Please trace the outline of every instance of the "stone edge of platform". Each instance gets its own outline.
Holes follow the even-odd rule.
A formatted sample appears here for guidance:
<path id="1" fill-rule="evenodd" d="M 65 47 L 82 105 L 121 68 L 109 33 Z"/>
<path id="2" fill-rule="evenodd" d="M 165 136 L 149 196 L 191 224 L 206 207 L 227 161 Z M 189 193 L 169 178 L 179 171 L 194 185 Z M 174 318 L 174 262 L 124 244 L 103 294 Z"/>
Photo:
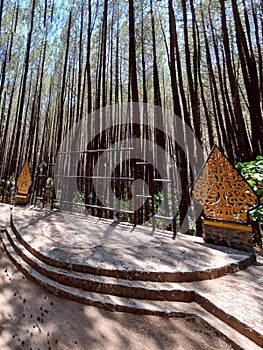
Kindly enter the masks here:
<path id="1" fill-rule="evenodd" d="M 53 258 L 55 257 L 48 256 L 40 252 L 29 244 L 20 234 L 14 223 L 13 214 L 11 214 L 10 221 L 11 228 L 20 242 L 35 256 L 40 260 L 51 266 L 58 267 L 69 270 L 93 274 L 126 279 L 132 280 L 132 279 L 144 281 L 157 282 L 191 282 L 212 279 L 221 277 L 227 274 L 233 273 L 256 263 L 256 255 L 253 253 L 248 253 L 244 254 L 244 258 L 238 261 L 220 267 L 205 269 L 201 271 L 169 272 L 157 271 L 147 271 L 136 269 L 121 269 L 117 268 L 113 269 L 109 268 L 97 267 L 86 264 L 77 264 L 67 259 L 61 260 Z"/>
<path id="2" fill-rule="evenodd" d="M 111 311 L 126 312 L 138 314 L 174 317 L 181 317 L 192 316 L 196 317 L 203 322 L 209 324 L 217 333 L 231 344 L 234 349 L 238 349 L 247 350 L 248 346 L 250 350 L 257 350 L 263 347 L 263 340 L 261 335 L 232 316 L 227 314 L 217 306 L 210 302 L 204 297 L 200 295 L 194 290 L 194 300 L 191 302 L 182 302 L 142 300 L 138 300 L 130 298 L 124 298 L 115 296 L 101 295 L 97 293 L 91 293 L 67 286 L 62 285 L 38 273 L 38 272 L 22 263 L 9 254 L 4 244 L 5 250 L 10 259 L 19 270 L 29 279 L 35 283 L 41 288 L 59 297 L 83 303 L 87 305 L 99 307 Z M 23 259 L 18 256 L 18 259 Z"/>

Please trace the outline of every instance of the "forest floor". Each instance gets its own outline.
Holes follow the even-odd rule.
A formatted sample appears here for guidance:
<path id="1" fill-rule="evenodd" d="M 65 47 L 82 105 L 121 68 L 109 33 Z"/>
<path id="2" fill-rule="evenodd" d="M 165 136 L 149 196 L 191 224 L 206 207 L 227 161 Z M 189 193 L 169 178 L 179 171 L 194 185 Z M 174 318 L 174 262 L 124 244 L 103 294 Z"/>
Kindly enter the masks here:
<path id="1" fill-rule="evenodd" d="M 155 350 L 159 349 L 184 350 L 228 350 L 233 349 L 226 341 L 218 336 L 212 327 L 191 316 L 184 318 L 174 318 L 139 315 L 117 312 L 106 311 L 98 308 L 59 298 L 44 291 L 39 287 L 26 279 L 20 271 L 15 268 L 5 253 L 1 244 L 0 249 L 0 349 L 7 350 L 47 350 L 51 349 L 76 350 L 100 350 L 147 349 Z M 0 228 L 7 226 L 9 217 L 4 215 L 1 211 Z"/>
<path id="2" fill-rule="evenodd" d="M 7 350 L 39 350 L 60 349 L 67 350 L 87 350 L 103 349 L 110 350 L 148 349 L 155 350 L 159 349 L 194 350 L 217 350 L 221 349 L 228 350 L 233 348 L 217 335 L 214 330 L 193 317 L 179 318 L 169 318 L 153 316 L 148 316 L 106 311 L 98 308 L 59 298 L 44 291 L 26 279 L 12 264 L 1 246 L 0 251 L 0 349 Z"/>
<path id="3" fill-rule="evenodd" d="M 177 350 L 229 350 L 233 348 L 216 333 L 214 329 L 200 319 L 193 316 L 188 316 L 184 318 L 178 318 L 143 315 L 137 315 L 119 312 L 113 312 L 63 299 L 46 292 L 28 280 L 24 276 L 11 262 L 0 243 L 0 349 L 7 350 L 47 350 L 51 349 L 76 350 L 100 350 L 104 349 L 109 350 L 149 349 L 154 350 L 166 349 Z M 9 207 L 2 207 L 0 221 L 0 229 L 3 229 L 9 225 Z"/>

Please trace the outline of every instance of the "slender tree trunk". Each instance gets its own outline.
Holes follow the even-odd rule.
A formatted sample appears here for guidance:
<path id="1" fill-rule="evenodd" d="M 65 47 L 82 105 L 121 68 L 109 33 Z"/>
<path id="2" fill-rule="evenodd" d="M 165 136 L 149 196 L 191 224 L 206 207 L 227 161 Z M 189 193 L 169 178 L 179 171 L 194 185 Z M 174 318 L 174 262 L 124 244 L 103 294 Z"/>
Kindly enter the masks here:
<path id="1" fill-rule="evenodd" d="M 87 40 L 87 59 L 86 64 L 87 84 L 87 91 L 88 95 L 87 100 L 87 110 L 88 114 L 90 114 L 92 110 L 92 97 L 91 78 L 91 72 L 90 55 L 91 47 L 92 27 L 92 19 L 91 15 L 92 11 L 91 0 L 89 0 L 88 5 L 88 21 Z"/>
<path id="2" fill-rule="evenodd" d="M 251 124 L 252 134 L 252 139 L 253 153 L 254 157 L 258 155 L 262 151 L 263 141 L 263 121 L 261 113 L 260 100 L 260 89 L 258 76 L 254 53 L 252 46 L 252 42 L 250 45 L 251 51 L 250 53 L 247 45 L 247 41 L 242 24 L 240 18 L 239 12 L 237 6 L 236 0 L 232 0 L 232 6 L 235 23 L 236 35 L 240 61 L 249 104 L 249 108 Z M 249 22 L 246 20 L 246 28 L 247 36 L 249 39 L 250 29 Z"/>
<path id="3" fill-rule="evenodd" d="M 195 133 L 199 143 L 202 143 L 201 138 L 200 115 L 200 111 L 198 99 L 198 95 L 197 66 L 197 59 L 198 59 L 196 43 L 196 27 L 195 12 L 192 0 L 190 2 L 191 11 L 192 19 L 192 30 L 194 50 L 193 63 L 193 67 L 194 73 L 192 72 L 191 57 L 189 44 L 188 33 L 188 26 L 187 5 L 186 0 L 182 0 L 183 13 L 184 27 L 184 34 L 185 54 L 186 66 L 188 83 L 190 95 L 191 103 L 192 115 Z"/>
<path id="4" fill-rule="evenodd" d="M 129 77 L 131 92 L 131 98 L 133 102 L 138 102 L 139 100 L 138 88 L 137 75 L 136 53 L 135 38 L 135 29 L 134 8 L 134 2 L 135 1 L 131 0 L 129 2 Z"/>
<path id="5" fill-rule="evenodd" d="M 64 59 L 64 63 L 62 79 L 60 94 L 60 98 L 58 110 L 58 122 L 57 120 L 58 125 L 57 144 L 57 153 L 58 151 L 62 140 L 63 134 L 63 129 L 64 109 L 64 103 L 66 87 L 67 72 L 68 60 L 69 51 L 70 39 L 71 22 L 72 16 L 72 12 L 70 11 L 68 23 L 67 37 L 65 55 Z"/>
<path id="6" fill-rule="evenodd" d="M 83 29 L 84 9 L 84 7 L 82 3 L 81 10 L 80 29 L 79 42 L 79 46 L 78 65 L 78 78 L 77 87 L 78 85 L 77 92 L 77 105 L 76 118 L 76 122 L 78 122 L 81 118 L 82 116 L 80 115 L 81 101 L 81 96 L 82 76 L 82 45 Z"/>
<path id="7" fill-rule="evenodd" d="M 205 42 L 206 56 L 209 78 L 211 82 L 211 89 L 213 89 L 214 93 L 214 97 L 216 112 L 216 118 L 218 118 L 218 120 L 220 127 L 223 143 L 224 144 L 227 151 L 227 153 L 231 161 L 233 162 L 233 150 L 229 140 L 228 137 L 224 123 L 219 97 L 218 84 L 217 84 L 214 72 L 210 50 L 204 22 L 204 18 L 202 18 L 203 29 Z"/>
<path id="8" fill-rule="evenodd" d="M 261 102 L 262 101 L 263 103 L 263 66 L 262 51 L 262 47 L 261 43 L 260 34 L 259 22 L 255 7 L 254 0 L 251 0 L 252 9 L 254 26 L 255 26 L 255 33 L 257 50 L 258 62 L 258 71 L 260 83 Z"/>
<path id="9" fill-rule="evenodd" d="M 1 0 L 0 3 L 0 32 L 1 34 L 2 24 L 2 17 L 4 2 L 4 0 Z"/>
<path id="10" fill-rule="evenodd" d="M 234 112 L 236 120 L 236 123 L 238 127 L 238 136 L 239 144 L 241 152 L 241 160 L 245 160 L 251 157 L 251 150 L 249 142 L 243 115 L 240 100 L 238 89 L 238 85 L 234 74 L 231 56 L 231 52 L 230 48 L 228 31 L 226 19 L 226 16 L 224 0 L 220 0 L 221 10 L 221 22 L 223 38 L 223 42 L 227 69 L 232 98 L 232 102 L 234 106 Z"/>
<path id="11" fill-rule="evenodd" d="M 168 0 L 169 16 L 170 44 L 170 68 L 171 82 L 173 97 L 174 112 L 178 117 L 182 118 L 182 113 L 180 105 L 180 99 L 181 98 L 184 108 L 186 108 L 186 101 L 182 84 L 182 79 L 180 58 L 179 56 L 175 17 L 174 13 L 173 4 L 172 0 Z M 176 145 L 177 155 L 177 165 L 179 172 L 180 181 L 181 189 L 181 197 L 179 200 L 179 205 L 180 227 L 182 226 L 186 217 L 190 203 L 189 188 L 188 178 L 189 179 L 187 160 L 186 155 L 179 145 Z M 179 93 L 176 82 L 177 81 L 175 63 L 177 59 L 177 67 L 179 78 L 179 83 L 181 95 L 180 98 Z M 175 125 L 175 134 L 184 135 L 184 130 L 178 130 L 178 125 Z M 184 109 L 186 119 L 189 121 L 188 112 Z M 175 57 L 175 52 L 177 53 L 177 57 Z"/>
<path id="12" fill-rule="evenodd" d="M 221 98 L 223 105 L 224 117 L 226 126 L 229 132 L 229 140 L 227 145 L 226 143 L 228 155 L 231 161 L 233 162 L 235 157 L 233 155 L 238 153 L 237 134 L 237 128 L 233 120 L 233 113 L 231 104 L 229 98 L 229 93 L 228 89 L 225 89 L 224 84 L 224 78 L 222 73 L 222 69 L 219 54 L 218 45 L 213 26 L 210 11 L 209 9 L 209 22 L 211 27 L 213 43 L 217 66 L 219 85 L 220 90 L 221 94 Z M 206 38 L 207 42 L 209 40 Z M 232 119 L 230 118 L 232 114 Z M 204 26 L 204 19 L 203 24 Z M 203 13 L 202 16 L 203 18 Z"/>
<path id="13" fill-rule="evenodd" d="M 106 69 L 107 49 L 107 35 L 108 15 L 108 0 L 104 0 L 104 11 L 103 20 L 102 39 L 102 54 L 101 52 L 102 58 L 102 107 L 105 107 L 107 102 L 107 98 L 106 93 L 107 89 L 106 84 Z"/>
<path id="14" fill-rule="evenodd" d="M 19 102 L 19 107 L 17 127 L 16 134 L 14 142 L 14 149 L 12 155 L 11 165 L 10 167 L 11 173 L 15 173 L 17 175 L 18 170 L 17 167 L 19 151 L 19 146 L 21 139 L 21 131 L 23 114 L 24 108 L 24 104 L 26 92 L 27 78 L 29 66 L 29 62 L 31 46 L 32 34 L 33 32 L 34 22 L 35 4 L 36 0 L 32 0 L 31 19 L 30 25 L 30 29 L 28 34 L 26 50 L 24 64 L 24 70 L 22 82 L 22 86 L 20 98 L 18 104 Z"/>

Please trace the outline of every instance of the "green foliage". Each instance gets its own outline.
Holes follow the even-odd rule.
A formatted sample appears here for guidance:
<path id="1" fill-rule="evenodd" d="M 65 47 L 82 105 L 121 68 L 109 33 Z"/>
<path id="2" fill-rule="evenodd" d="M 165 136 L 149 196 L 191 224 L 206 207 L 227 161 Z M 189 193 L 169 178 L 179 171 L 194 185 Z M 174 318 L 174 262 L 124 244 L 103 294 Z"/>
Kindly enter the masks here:
<path id="1" fill-rule="evenodd" d="M 49 177 L 46 181 L 46 185 L 49 186 L 54 186 L 54 179 L 51 177 Z"/>
<path id="2" fill-rule="evenodd" d="M 164 195 L 162 191 L 160 191 L 156 194 L 154 194 L 154 211 L 156 212 L 161 204 L 162 204 L 163 198 Z"/>
<path id="3" fill-rule="evenodd" d="M 39 165 L 39 168 L 42 170 L 47 167 L 47 165 L 46 161 L 42 160 Z"/>
<path id="4" fill-rule="evenodd" d="M 6 203 L 13 204 L 14 202 L 16 191 L 16 185 L 15 178 L 14 176 L 10 176 L 8 177 L 0 180 L 0 201 L 4 203 Z"/>
<path id="5" fill-rule="evenodd" d="M 250 211 L 250 218 L 255 221 L 257 221 L 262 224 L 263 224 L 263 156 L 259 156 L 254 160 L 249 162 L 237 163 L 236 167 L 241 173 L 241 174 L 253 189 L 258 196 L 260 201 L 258 207 Z"/>

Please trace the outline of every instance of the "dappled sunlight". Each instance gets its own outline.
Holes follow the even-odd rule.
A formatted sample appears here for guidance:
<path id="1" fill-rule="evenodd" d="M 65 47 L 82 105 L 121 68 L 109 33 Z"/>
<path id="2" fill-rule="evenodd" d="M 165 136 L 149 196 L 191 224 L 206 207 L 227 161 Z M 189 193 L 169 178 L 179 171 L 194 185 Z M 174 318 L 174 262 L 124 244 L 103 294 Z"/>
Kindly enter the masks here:
<path id="1" fill-rule="evenodd" d="M 0 0 L 0 7 L 0 235 L 0 350 L 202 350 L 231 350 L 231 343 L 235 349 L 252 350 L 263 347 L 263 259 L 256 256 L 262 251 L 263 223 L 263 10 L 262 0 L 218 1 L 104 0 L 74 1 Z"/>
<path id="2" fill-rule="evenodd" d="M 48 297 L 37 287 L 29 282 L 25 278 L 11 263 L 8 259 L 1 245 L 0 275 L 1 277 L 1 293 L 0 297 L 1 301 L 0 312 L 1 315 L 0 320 L 1 333 L 0 340 L 1 349 L 20 349 L 23 347 L 26 349 L 37 349 L 39 347 L 48 349 L 46 335 L 45 330 L 48 329 L 56 330 L 56 324 L 51 325 L 47 315 L 51 306 L 48 302 Z"/>
<path id="3" fill-rule="evenodd" d="M 64 263 L 85 266 L 95 271 L 108 270 L 110 275 L 120 277 L 135 273 L 138 279 L 156 280 L 158 272 L 163 274 L 164 280 L 176 281 L 176 274 L 187 272 L 192 274 L 205 271 L 224 274 L 220 269 L 231 265 L 250 258 L 250 254 L 225 247 L 218 247 L 204 243 L 201 237 L 194 237 L 178 234 L 175 241 L 168 234 L 162 234 L 158 231 L 154 232 L 141 226 L 134 227 L 127 225 L 118 224 L 93 218 L 77 215 L 74 222 L 72 214 L 69 225 L 61 212 L 51 212 L 47 210 L 21 209 L 15 208 L 13 212 L 13 222 L 21 237 L 36 251 L 49 258 Z M 132 239 L 138 235 L 141 239 L 140 244 Z M 111 236 L 113 236 L 113 240 L 110 244 Z"/>
<path id="4" fill-rule="evenodd" d="M 55 262 L 62 262 L 69 265 L 67 270 L 73 281 L 72 289 L 66 284 L 55 284 L 56 276 L 43 277 L 35 275 L 35 281 L 45 288 L 45 284 L 56 287 L 50 290 L 57 294 L 61 287 L 67 294 L 58 294 L 93 305 L 97 305 L 113 310 L 116 306 L 118 310 L 133 310 L 147 315 L 108 311 L 56 297 L 45 292 L 25 278 L 12 264 L 2 248 L 0 272 L 2 307 L 0 311 L 2 322 L 1 341 L 5 349 L 19 349 L 23 346 L 28 349 L 100 349 L 135 349 L 140 343 L 140 349 L 177 349 L 188 350 L 190 345 L 194 349 L 232 349 L 222 338 L 215 333 L 212 322 L 208 325 L 209 316 L 202 317 L 202 312 L 195 305 L 200 304 L 203 308 L 243 334 L 253 331 L 255 335 L 261 331 L 260 315 L 263 311 L 261 299 L 262 271 L 263 266 L 262 262 L 238 272 L 238 263 L 251 257 L 249 253 L 203 243 L 201 238 L 179 235 L 175 241 L 167 234 L 156 231 L 147 243 L 128 247 L 93 246 L 85 240 L 85 235 L 100 235 L 100 230 L 108 230 L 109 238 L 113 229 L 118 229 L 120 235 L 125 226 L 95 219 L 87 220 L 79 217 L 75 225 L 69 225 L 60 213 L 41 210 L 14 208 L 13 219 L 18 235 L 47 258 Z M 74 280 L 78 279 L 90 279 L 86 292 L 84 287 L 74 288 Z M 178 317 L 158 317 L 158 312 L 165 316 L 165 309 Z M 54 266 L 49 268 L 51 273 L 66 272 Z M 79 266 L 87 268 L 75 274 L 71 269 Z M 168 283 L 171 277 L 180 280 L 175 283 Z M 226 275 L 225 265 L 230 269 L 231 274 Z M 131 231 L 135 234 L 141 228 L 138 226 Z M 86 272 L 93 268 L 90 277 Z M 79 235 L 79 245 L 74 245 Z M 3 235 L 4 245 L 8 244 L 6 239 Z M 199 278 L 203 270 L 205 275 Z M 126 225 L 129 232 L 132 228 Z M 96 226 L 96 234 L 92 231 Z M 233 317 L 236 321 L 231 324 Z M 207 298 L 210 304 L 206 305 Z M 209 309 L 211 303 L 213 310 Z"/>
<path id="5" fill-rule="evenodd" d="M 138 348 L 138 343 L 141 349 L 185 349 L 194 348 L 198 349 L 202 348 L 209 349 L 231 349 L 220 338 L 216 344 L 209 343 L 213 332 L 212 328 L 195 316 L 188 316 L 184 318 L 174 318 L 138 315 L 128 315 L 124 313 L 111 313 L 101 310 L 97 310 L 103 317 L 103 321 L 98 317 L 94 326 L 100 337 L 105 339 L 105 349 L 133 349 Z M 142 341 L 147 335 L 147 344 Z"/>
<path id="6" fill-rule="evenodd" d="M 24 278 L 24 276 L 11 265 L 1 247 L 0 276 L 4 286 L 3 290 L 7 290 L 4 295 L 9 297 L 1 305 L 1 312 L 4 316 L 2 320 L 0 342 L 1 348 L 6 350 L 31 349 L 61 349 L 65 350 L 94 349 L 120 350 L 124 349 L 131 350 L 136 348 L 157 350 L 162 348 L 169 349 L 177 349 L 188 350 L 190 346 L 197 349 L 201 347 L 208 349 L 232 349 L 214 334 L 212 329 L 201 326 L 199 322 L 194 319 L 189 321 L 182 319 L 164 318 L 152 316 L 135 315 L 108 311 L 66 300 L 60 299 L 45 292 Z M 213 340 L 211 345 L 211 335 Z"/>

